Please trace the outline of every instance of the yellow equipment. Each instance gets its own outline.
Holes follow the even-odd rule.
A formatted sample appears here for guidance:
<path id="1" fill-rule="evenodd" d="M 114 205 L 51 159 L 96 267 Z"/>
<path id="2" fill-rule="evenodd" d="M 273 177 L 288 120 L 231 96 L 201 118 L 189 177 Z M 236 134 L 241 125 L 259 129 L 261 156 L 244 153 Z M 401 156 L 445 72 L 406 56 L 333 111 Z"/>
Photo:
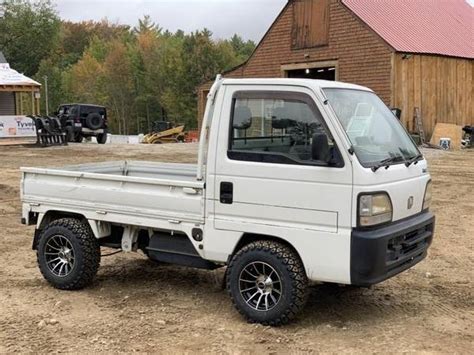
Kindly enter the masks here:
<path id="1" fill-rule="evenodd" d="M 183 142 L 185 139 L 185 132 L 184 134 L 185 125 L 177 127 L 168 130 L 156 133 L 151 133 L 144 136 L 143 143 L 146 144 L 153 144 L 174 143 Z"/>

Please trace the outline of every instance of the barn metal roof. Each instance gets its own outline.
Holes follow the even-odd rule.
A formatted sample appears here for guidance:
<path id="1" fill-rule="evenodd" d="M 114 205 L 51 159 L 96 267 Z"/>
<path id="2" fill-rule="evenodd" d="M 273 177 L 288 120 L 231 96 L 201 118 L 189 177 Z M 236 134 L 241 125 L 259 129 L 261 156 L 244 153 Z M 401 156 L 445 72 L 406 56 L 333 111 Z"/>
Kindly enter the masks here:
<path id="1" fill-rule="evenodd" d="M 468 4 L 466 0 L 341 0 L 345 5 L 392 47 L 399 52 L 434 54 L 474 59 L 474 7 Z"/>

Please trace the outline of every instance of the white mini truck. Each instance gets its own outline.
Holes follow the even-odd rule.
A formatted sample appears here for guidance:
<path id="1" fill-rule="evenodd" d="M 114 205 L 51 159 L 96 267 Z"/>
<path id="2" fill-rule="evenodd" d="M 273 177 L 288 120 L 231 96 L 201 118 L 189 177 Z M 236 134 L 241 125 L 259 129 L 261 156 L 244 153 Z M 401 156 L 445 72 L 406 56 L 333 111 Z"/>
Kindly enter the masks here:
<path id="1" fill-rule="evenodd" d="M 99 267 L 102 246 L 116 248 L 125 252 L 141 251 L 155 261 L 208 269 L 226 266 L 226 286 L 235 307 L 249 321 L 272 325 L 285 324 L 304 307 L 309 281 L 363 286 L 376 284 L 410 268 L 425 258 L 433 237 L 435 217 L 429 211 L 431 197 L 430 178 L 424 158 L 395 116 L 369 88 L 336 82 L 296 79 L 224 79 L 218 78 L 210 91 L 202 128 L 197 165 L 173 164 L 127 161 L 74 166 L 56 169 L 22 168 L 21 196 L 23 204 L 22 223 L 36 226 L 33 245 L 42 275 L 55 287 L 68 290 L 79 289 L 91 283 Z"/>

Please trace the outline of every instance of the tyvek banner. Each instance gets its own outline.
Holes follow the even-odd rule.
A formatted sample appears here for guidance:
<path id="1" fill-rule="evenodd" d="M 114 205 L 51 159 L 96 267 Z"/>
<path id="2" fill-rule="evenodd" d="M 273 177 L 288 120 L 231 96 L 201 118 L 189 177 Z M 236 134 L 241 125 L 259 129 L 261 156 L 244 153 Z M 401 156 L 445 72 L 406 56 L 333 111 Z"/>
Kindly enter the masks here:
<path id="1" fill-rule="evenodd" d="M 25 116 L 0 116 L 0 138 L 30 137 L 36 137 L 36 127 L 34 122 L 32 119 Z"/>

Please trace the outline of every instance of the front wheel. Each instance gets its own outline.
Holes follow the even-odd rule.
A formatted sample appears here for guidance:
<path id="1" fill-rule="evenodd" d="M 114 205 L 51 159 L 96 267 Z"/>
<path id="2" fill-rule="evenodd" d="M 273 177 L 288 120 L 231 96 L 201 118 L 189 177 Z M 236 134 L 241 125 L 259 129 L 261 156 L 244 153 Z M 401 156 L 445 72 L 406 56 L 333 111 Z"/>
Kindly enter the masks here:
<path id="1" fill-rule="evenodd" d="M 74 138 L 74 142 L 78 143 L 82 143 L 84 138 L 81 133 L 75 133 Z"/>
<path id="2" fill-rule="evenodd" d="M 37 252 L 37 259 L 40 270 L 46 280 L 56 288 L 66 290 L 75 290 L 84 288 L 92 282 L 98 270 L 100 263 L 100 246 L 98 241 L 93 234 L 88 224 L 72 218 L 65 218 L 51 222 L 42 232 L 39 238 Z"/>
<path id="3" fill-rule="evenodd" d="M 237 310 L 250 322 L 256 322 L 266 325 L 277 326 L 285 324 L 292 320 L 305 305 L 308 292 L 308 280 L 301 259 L 292 249 L 282 243 L 270 241 L 256 241 L 245 246 L 232 258 L 227 271 L 227 289 Z"/>

